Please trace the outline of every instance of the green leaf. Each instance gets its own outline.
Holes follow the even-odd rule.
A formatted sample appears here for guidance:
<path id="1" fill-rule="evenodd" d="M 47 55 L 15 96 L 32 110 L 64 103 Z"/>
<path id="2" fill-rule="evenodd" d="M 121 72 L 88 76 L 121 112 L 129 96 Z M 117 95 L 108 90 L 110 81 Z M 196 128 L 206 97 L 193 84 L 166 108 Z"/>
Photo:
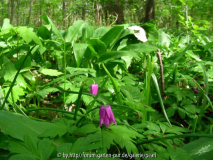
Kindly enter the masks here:
<path id="1" fill-rule="evenodd" d="M 17 30 L 21 38 L 22 37 L 27 43 L 31 43 L 29 42 L 33 41 L 37 44 L 41 46 L 43 46 L 40 40 L 36 34 L 32 31 L 32 29 L 25 27 L 19 27 Z"/>
<path id="2" fill-rule="evenodd" d="M 80 36 L 81 36 L 83 27 L 87 24 L 87 22 L 80 20 L 78 21 L 76 21 L 73 25 L 69 27 L 67 32 L 65 36 L 65 41 L 67 42 L 71 42 L 72 45 Z"/>
<path id="3" fill-rule="evenodd" d="M 101 132 L 96 132 L 96 133 L 88 135 L 87 137 L 82 137 L 77 139 L 73 144 L 69 143 L 65 143 L 58 147 L 57 150 L 58 152 L 63 153 L 67 150 L 68 152 L 66 153 L 73 153 L 77 154 L 97 149 L 101 148 L 100 147 L 100 145 L 95 143 L 95 142 L 99 141 L 101 136 L 100 133 Z"/>
<path id="4" fill-rule="evenodd" d="M 6 134 L 10 135 L 12 137 L 23 141 L 24 140 L 24 136 L 28 134 L 35 138 L 37 138 L 39 134 L 43 133 L 46 129 L 57 127 L 58 125 L 46 122 L 39 122 L 26 117 L 22 117 L 24 116 L 20 114 L 17 114 L 5 111 L 0 111 L 0 119 L 1 119 L 0 123 L 0 127 L 2 131 Z"/>
<path id="5" fill-rule="evenodd" d="M 84 74 L 86 75 L 90 74 L 91 76 L 96 77 L 96 70 L 95 70 L 91 68 L 81 68 L 67 67 L 66 69 L 72 76 Z"/>
<path id="6" fill-rule="evenodd" d="M 83 126 L 82 127 L 77 129 L 76 131 L 75 129 L 75 133 L 81 134 L 85 135 L 89 133 L 96 132 L 100 129 L 96 128 L 98 127 L 93 124 L 87 124 Z"/>
<path id="7" fill-rule="evenodd" d="M 120 35 L 124 28 L 123 26 L 117 26 L 113 28 L 111 28 L 105 35 L 104 33 L 104 37 L 103 35 L 100 40 L 102 40 L 109 49 L 109 51 L 112 49 L 115 44 L 119 39 Z"/>
<path id="8" fill-rule="evenodd" d="M 93 36 L 94 32 L 94 27 L 92 26 L 87 25 L 89 24 L 85 24 L 82 28 L 82 36 L 80 37 L 80 41 L 83 42 L 84 42 L 88 39 L 89 39 Z"/>
<path id="9" fill-rule="evenodd" d="M 66 103 L 67 104 L 73 103 L 77 100 L 78 96 L 77 94 L 69 94 L 66 98 L 65 104 Z M 79 89 L 74 90 L 76 89 L 72 90 L 75 91 L 79 91 Z"/>
<path id="10" fill-rule="evenodd" d="M 208 44 L 204 46 L 204 51 L 206 51 L 211 48 L 213 47 L 213 42 L 212 42 L 208 43 Z"/>
<path id="11" fill-rule="evenodd" d="M 159 31 L 158 37 L 158 41 L 159 45 L 169 47 L 171 41 L 169 35 L 162 31 Z"/>
<path id="12" fill-rule="evenodd" d="M 100 27 L 96 29 L 94 34 L 93 37 L 94 38 L 101 38 L 105 33 L 109 31 L 109 28 L 105 27 Z"/>
<path id="13" fill-rule="evenodd" d="M 53 32 L 57 37 L 63 40 L 62 34 L 61 34 L 54 24 L 51 20 L 47 15 L 43 15 L 41 16 L 47 24 L 51 25 Z"/>
<path id="14" fill-rule="evenodd" d="M 68 126 L 60 124 L 60 126 L 55 126 L 54 128 L 50 128 L 46 130 L 38 136 L 40 137 L 44 137 L 49 138 L 47 137 L 53 138 L 57 136 L 58 135 L 60 137 L 62 137 L 66 132 L 67 134 Z"/>
<path id="15" fill-rule="evenodd" d="M 42 26 L 38 28 L 38 33 L 37 31 L 38 36 L 39 36 L 43 39 L 51 39 L 51 31 L 49 31 L 47 27 L 45 26 L 46 25 Z"/>
<path id="16" fill-rule="evenodd" d="M 140 91 L 137 87 L 133 87 L 132 85 L 124 85 L 126 86 L 121 86 L 120 88 L 121 90 L 130 101 L 136 101 L 137 102 L 141 100 L 142 95 Z"/>
<path id="17" fill-rule="evenodd" d="M 23 142 L 17 140 L 13 140 L 9 141 L 9 150 L 14 153 L 18 153 L 27 155 L 31 156 L 35 158 L 39 157 L 39 154 L 37 150 L 37 140 L 35 140 L 33 136 L 28 134 L 27 133 L 24 137 L 24 138 Z"/>
<path id="18" fill-rule="evenodd" d="M 203 61 L 197 57 L 198 56 L 194 54 L 192 50 L 189 50 L 185 52 L 191 57 L 198 61 Z"/>
<path id="19" fill-rule="evenodd" d="M 105 42 L 104 44 L 101 40 L 97 39 L 91 39 L 87 41 L 88 43 L 88 44 L 92 45 L 95 51 L 100 55 L 106 52 L 106 47 Z"/>
<path id="20" fill-rule="evenodd" d="M 39 141 L 38 146 L 38 151 L 40 155 L 40 159 L 48 159 L 50 155 L 51 155 L 55 148 L 55 147 L 52 146 L 52 141 L 51 141 L 47 139 L 42 139 L 44 140 Z"/>
<path id="21" fill-rule="evenodd" d="M 3 48 L 7 48 L 7 44 L 5 42 L 1 41 L 0 43 L 0 47 Z"/>
<path id="22" fill-rule="evenodd" d="M 81 97 L 83 98 L 83 102 L 84 102 L 86 106 L 89 105 L 90 102 L 94 100 L 94 98 L 90 96 L 84 95 Z"/>
<path id="23" fill-rule="evenodd" d="M 11 160 L 38 160 L 32 156 L 23 154 L 17 154 L 12 156 L 8 159 Z"/>
<path id="24" fill-rule="evenodd" d="M 131 130 L 123 126 L 115 125 L 109 127 L 112 131 L 112 132 L 115 136 L 115 137 L 114 141 L 122 148 L 126 147 L 127 153 L 138 153 L 138 149 L 137 148 L 134 144 L 133 138 L 141 137 L 141 135 L 135 131 L 133 130 Z"/>
<path id="25" fill-rule="evenodd" d="M 125 47 L 120 50 L 125 51 L 134 51 L 139 53 L 143 52 L 144 53 L 148 52 L 157 51 L 158 47 L 155 45 L 150 44 L 146 43 L 139 43 L 137 44 L 132 44 Z"/>
<path id="26" fill-rule="evenodd" d="M 14 86 L 12 89 L 12 93 L 11 91 L 13 98 L 14 102 L 18 102 L 17 101 L 20 97 L 21 96 L 25 95 L 23 88 L 22 88 L 18 86 Z M 6 93 L 8 92 L 9 88 L 10 87 L 8 87 L 4 89 Z M 9 101 L 12 102 L 12 98 L 10 94 L 9 99 Z"/>
<path id="27" fill-rule="evenodd" d="M 3 100 L 4 102 L 5 97 L 3 93 L 3 90 L 0 85 L 0 106 L 4 105 L 3 104 Z M 3 109 L 4 110 L 9 111 L 9 106 L 6 104 L 8 103 L 6 103 Z"/>
<path id="28" fill-rule="evenodd" d="M 73 49 L 76 62 L 77 66 L 78 67 L 79 67 L 82 61 L 88 46 L 88 44 L 74 43 L 73 45 Z"/>
<path id="29" fill-rule="evenodd" d="M 52 87 L 48 87 L 50 88 L 47 88 L 40 90 L 35 93 L 36 94 L 42 97 L 43 99 L 48 93 L 52 92 L 56 92 L 59 90 L 57 89 Z"/>
<path id="30" fill-rule="evenodd" d="M 15 76 L 17 72 L 17 70 L 14 65 L 10 60 L 11 59 L 8 59 L 5 55 L 3 58 L 3 65 L 4 77 L 5 81 L 9 81 L 12 82 L 14 77 L 15 77 Z M 20 84 L 21 82 L 24 86 L 25 83 L 26 85 L 26 83 L 21 74 L 19 74 L 17 78 L 17 79 L 16 83 Z"/>
<path id="31" fill-rule="evenodd" d="M 13 140 L 9 141 L 9 150 L 13 153 L 19 153 L 19 156 L 17 157 L 21 157 L 24 155 L 29 157 L 33 157 L 29 159 L 35 159 L 33 158 L 40 159 L 48 159 L 51 154 L 53 151 L 55 147 L 52 146 L 52 142 L 51 141 L 47 139 L 39 140 L 39 141 L 34 139 L 32 136 L 28 135 L 27 134 L 24 138 L 24 142 L 16 141 L 18 140 Z"/>
<path id="32" fill-rule="evenodd" d="M 101 62 L 106 62 L 110 60 L 116 60 L 114 59 L 119 58 L 123 56 L 128 56 L 132 57 L 139 58 L 139 57 L 136 52 L 130 51 L 113 51 L 109 52 L 104 53 L 106 54 L 101 55 L 99 59 L 98 60 L 99 64 Z"/>
<path id="33" fill-rule="evenodd" d="M 180 101 L 183 99 L 181 98 L 185 98 L 185 97 L 179 87 L 175 85 L 173 85 L 169 86 L 166 90 L 167 92 L 175 94 L 175 97 L 177 97 L 177 100 Z"/>
<path id="34" fill-rule="evenodd" d="M 213 157 L 213 138 L 200 138 L 200 139 L 193 141 L 183 146 L 182 149 L 186 150 L 188 154 L 189 154 L 192 159 L 197 160 L 212 159 L 209 157 Z"/>
<path id="35" fill-rule="evenodd" d="M 3 20 L 3 24 L 1 30 L 3 30 L 8 29 L 13 27 L 10 23 L 10 19 L 6 18 Z"/>
<path id="36" fill-rule="evenodd" d="M 58 76 L 63 74 L 64 73 L 57 71 L 59 70 L 49 69 L 45 69 L 41 68 L 39 71 L 41 73 L 45 75 L 52 76 Z"/>

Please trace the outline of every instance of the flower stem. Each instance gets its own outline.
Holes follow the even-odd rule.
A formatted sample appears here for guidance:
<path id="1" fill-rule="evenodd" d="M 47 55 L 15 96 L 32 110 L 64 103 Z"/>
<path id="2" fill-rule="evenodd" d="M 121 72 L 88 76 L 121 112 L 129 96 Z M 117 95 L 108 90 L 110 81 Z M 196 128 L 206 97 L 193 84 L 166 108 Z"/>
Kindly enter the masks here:
<path id="1" fill-rule="evenodd" d="M 120 104 L 122 104 L 122 100 L 119 89 L 116 82 L 115 81 L 107 69 L 103 63 L 102 62 L 102 66 L 107 74 L 109 76 L 114 88 L 119 105 Z"/>

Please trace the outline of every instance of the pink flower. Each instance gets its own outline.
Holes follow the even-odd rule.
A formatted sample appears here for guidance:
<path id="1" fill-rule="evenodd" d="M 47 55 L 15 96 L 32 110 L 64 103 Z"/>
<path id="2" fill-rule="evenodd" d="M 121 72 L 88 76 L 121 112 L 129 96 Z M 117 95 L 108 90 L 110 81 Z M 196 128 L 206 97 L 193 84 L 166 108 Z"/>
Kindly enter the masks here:
<path id="1" fill-rule="evenodd" d="M 90 93 L 96 95 L 97 95 L 98 91 L 98 85 L 96 84 L 92 84 L 90 87 Z"/>
<path id="2" fill-rule="evenodd" d="M 105 126 L 108 127 L 109 127 L 109 126 L 111 123 L 112 121 L 116 126 L 117 124 L 115 120 L 114 115 L 113 113 L 110 105 L 106 105 L 106 108 L 103 104 L 100 108 L 99 114 L 100 116 L 100 123 L 99 127 L 100 126 L 104 123 Z"/>

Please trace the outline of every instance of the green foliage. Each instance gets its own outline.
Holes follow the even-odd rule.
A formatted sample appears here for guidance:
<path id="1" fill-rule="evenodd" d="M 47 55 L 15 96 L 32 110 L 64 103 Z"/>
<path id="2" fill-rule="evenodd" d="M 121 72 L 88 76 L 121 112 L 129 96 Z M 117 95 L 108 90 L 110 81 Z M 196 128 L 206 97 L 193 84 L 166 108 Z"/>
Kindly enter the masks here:
<path id="1" fill-rule="evenodd" d="M 110 154 L 115 156 L 110 158 L 124 159 L 121 154 L 156 154 L 158 159 L 197 159 L 208 159 L 212 154 L 212 102 L 212 70 L 212 40 L 210 36 L 202 35 L 200 31 L 207 29 L 207 24 L 202 27 L 194 23 L 192 18 L 188 17 L 188 22 L 185 22 L 185 17 L 180 14 L 181 22 L 185 30 L 174 32 L 167 30 L 158 30 L 152 21 L 143 25 L 147 32 L 148 42 L 142 43 L 134 36 L 134 32 L 127 29 L 128 24 L 111 27 L 104 27 L 96 28 L 81 20 L 74 23 L 65 30 L 59 30 L 48 16 L 42 15 L 43 19 L 48 24 L 38 27 L 14 27 L 10 24 L 9 19 L 5 19 L 0 34 L 0 129 L 0 159 L 62 159 L 69 154 L 93 154 L 97 156 L 101 154 Z M 117 125 L 103 126 L 99 127 L 99 108 L 103 105 L 111 105 Z M 96 83 L 99 87 L 97 96 L 90 94 L 90 85 Z M 161 53 L 162 65 L 156 52 L 159 48 Z M 185 5 L 185 0 L 177 2 Z M 165 91 L 161 85 L 165 85 Z M 210 137 L 202 139 L 198 137 Z M 188 34 L 184 35 L 188 29 Z"/>

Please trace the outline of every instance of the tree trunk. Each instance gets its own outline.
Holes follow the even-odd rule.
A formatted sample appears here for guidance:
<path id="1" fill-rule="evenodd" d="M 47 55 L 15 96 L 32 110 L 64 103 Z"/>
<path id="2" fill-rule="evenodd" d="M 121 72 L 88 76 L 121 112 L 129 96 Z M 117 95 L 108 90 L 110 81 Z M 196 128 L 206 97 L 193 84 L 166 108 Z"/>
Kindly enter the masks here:
<path id="1" fill-rule="evenodd" d="M 19 10 L 20 4 L 20 0 L 17 0 L 17 5 L 16 14 L 17 26 L 19 26 Z"/>
<path id="2" fill-rule="evenodd" d="M 1 15 L 2 19 L 1 17 L 1 22 L 0 23 L 3 24 L 4 16 L 4 8 L 2 8 L 2 14 Z M 5 0 L 1 0 L 2 6 L 5 6 L 4 1 Z"/>
<path id="3" fill-rule="evenodd" d="M 124 24 L 125 23 L 124 16 L 124 11 L 122 10 L 124 10 L 123 6 L 122 1 L 118 0 L 115 0 L 115 6 L 114 10 L 116 14 L 117 17 L 118 15 L 117 19 L 116 24 Z"/>
<path id="4" fill-rule="evenodd" d="M 40 9 L 40 27 L 42 24 L 42 16 L 41 18 L 42 12 L 42 0 L 40 0 L 40 6 L 39 11 Z"/>
<path id="5" fill-rule="evenodd" d="M 63 10 L 62 23 L 64 28 L 65 26 L 65 20 L 66 16 L 65 18 L 66 14 L 66 0 L 63 0 Z"/>
<path id="6" fill-rule="evenodd" d="M 14 0 L 10 0 L 11 8 L 10 22 L 12 25 L 14 13 Z"/>
<path id="7" fill-rule="evenodd" d="M 145 13 L 145 17 L 144 21 L 145 23 L 151 20 L 155 20 L 155 15 L 154 4 L 154 0 L 147 0 L 146 5 Z"/>
<path id="8" fill-rule="evenodd" d="M 30 0 L 30 5 L 28 17 L 26 23 L 26 25 L 29 25 L 30 21 L 32 8 L 33 4 L 33 0 Z"/>

